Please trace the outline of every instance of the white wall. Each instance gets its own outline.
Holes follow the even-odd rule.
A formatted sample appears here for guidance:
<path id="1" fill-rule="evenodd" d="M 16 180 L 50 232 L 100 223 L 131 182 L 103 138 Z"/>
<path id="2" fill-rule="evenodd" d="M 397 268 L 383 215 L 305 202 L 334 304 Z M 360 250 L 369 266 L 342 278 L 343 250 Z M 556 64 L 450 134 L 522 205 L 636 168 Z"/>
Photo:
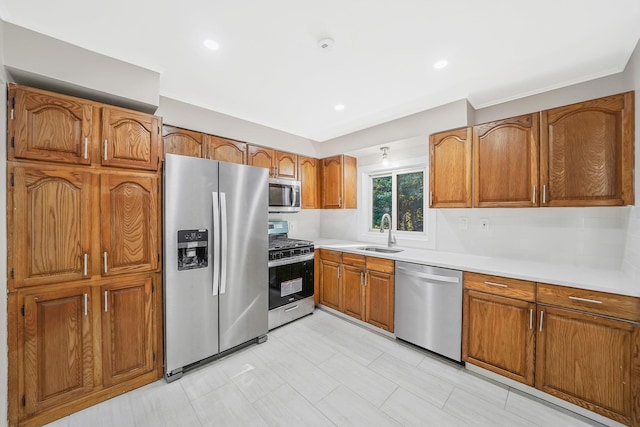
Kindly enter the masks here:
<path id="1" fill-rule="evenodd" d="M 7 388 L 8 384 L 7 335 L 7 308 L 6 289 L 7 268 L 6 261 L 7 257 L 6 214 L 6 153 L 7 149 L 6 138 L 6 89 L 7 77 L 5 73 L 3 64 L 4 52 L 3 43 L 0 43 L 0 130 L 0 174 L 0 279 L 0 295 L 3 295 L 0 299 L 0 425 L 6 425 L 8 417 L 8 392 Z M 0 19 L 0 34 L 2 34 L 4 22 Z"/>
<path id="2" fill-rule="evenodd" d="M 629 217 L 628 230 L 622 268 L 640 283 L 640 141 L 640 42 L 639 42 L 625 70 L 625 76 L 629 86 L 636 91 L 635 96 L 635 181 L 635 205 L 631 210 Z"/>

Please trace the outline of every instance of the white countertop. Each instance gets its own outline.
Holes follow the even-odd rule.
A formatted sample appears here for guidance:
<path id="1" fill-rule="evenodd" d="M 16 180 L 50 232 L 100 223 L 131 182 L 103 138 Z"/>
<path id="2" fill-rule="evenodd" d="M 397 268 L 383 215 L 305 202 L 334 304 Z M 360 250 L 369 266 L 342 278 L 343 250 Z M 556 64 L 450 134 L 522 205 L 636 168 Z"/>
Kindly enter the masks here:
<path id="1" fill-rule="evenodd" d="M 355 247 L 370 246 L 385 246 L 363 242 L 343 241 L 332 239 L 316 239 L 314 243 L 316 248 L 332 249 L 347 252 L 377 257 L 454 269 L 559 285 L 631 296 L 640 297 L 640 283 L 620 270 L 608 269 L 600 269 L 577 266 L 502 258 L 436 251 L 432 250 L 397 247 L 393 247 L 403 251 L 396 253 L 383 253 L 360 250 Z"/>

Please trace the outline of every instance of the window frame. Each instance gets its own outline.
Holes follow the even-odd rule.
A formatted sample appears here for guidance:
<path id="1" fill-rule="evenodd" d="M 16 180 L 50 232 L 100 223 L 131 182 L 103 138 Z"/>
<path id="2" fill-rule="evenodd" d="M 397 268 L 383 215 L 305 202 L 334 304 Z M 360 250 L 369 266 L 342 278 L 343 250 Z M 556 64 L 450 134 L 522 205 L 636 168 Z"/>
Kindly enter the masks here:
<path id="1" fill-rule="evenodd" d="M 358 168 L 360 187 L 358 194 L 358 206 L 363 207 L 358 209 L 358 240 L 372 242 L 386 245 L 388 236 L 386 227 L 384 233 L 380 233 L 379 228 L 372 228 L 373 224 L 372 178 L 375 177 L 392 175 L 392 193 L 397 192 L 397 174 L 422 171 L 423 175 L 423 232 L 407 231 L 398 231 L 396 214 L 392 215 L 393 234 L 398 238 L 398 246 L 417 247 L 428 249 L 435 249 L 436 223 L 436 209 L 429 209 L 429 170 L 428 157 L 415 158 L 395 161 L 385 167 L 379 163 L 366 165 Z M 392 212 L 397 211 L 397 194 L 392 200 Z"/>

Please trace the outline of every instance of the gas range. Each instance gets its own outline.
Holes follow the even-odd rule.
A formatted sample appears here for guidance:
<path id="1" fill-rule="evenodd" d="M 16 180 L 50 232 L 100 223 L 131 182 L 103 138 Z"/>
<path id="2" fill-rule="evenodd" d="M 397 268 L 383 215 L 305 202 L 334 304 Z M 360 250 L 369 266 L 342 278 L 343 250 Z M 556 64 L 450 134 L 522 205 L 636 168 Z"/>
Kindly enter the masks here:
<path id="1" fill-rule="evenodd" d="M 288 223 L 283 221 L 275 223 L 269 222 L 269 267 L 288 264 L 313 259 L 314 253 L 314 244 L 310 241 L 298 239 L 293 239 L 288 237 Z"/>

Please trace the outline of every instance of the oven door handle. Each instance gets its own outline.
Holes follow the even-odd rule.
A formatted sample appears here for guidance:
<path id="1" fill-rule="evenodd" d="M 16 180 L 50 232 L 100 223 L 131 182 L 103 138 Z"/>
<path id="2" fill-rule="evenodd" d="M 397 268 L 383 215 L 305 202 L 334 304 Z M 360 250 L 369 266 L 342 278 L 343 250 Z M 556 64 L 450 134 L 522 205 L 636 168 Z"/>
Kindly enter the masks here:
<path id="1" fill-rule="evenodd" d="M 287 258 L 277 260 L 273 260 L 268 262 L 268 268 L 275 267 L 293 264 L 300 262 L 310 261 L 314 259 L 314 254 L 313 253 L 297 257 Z"/>

